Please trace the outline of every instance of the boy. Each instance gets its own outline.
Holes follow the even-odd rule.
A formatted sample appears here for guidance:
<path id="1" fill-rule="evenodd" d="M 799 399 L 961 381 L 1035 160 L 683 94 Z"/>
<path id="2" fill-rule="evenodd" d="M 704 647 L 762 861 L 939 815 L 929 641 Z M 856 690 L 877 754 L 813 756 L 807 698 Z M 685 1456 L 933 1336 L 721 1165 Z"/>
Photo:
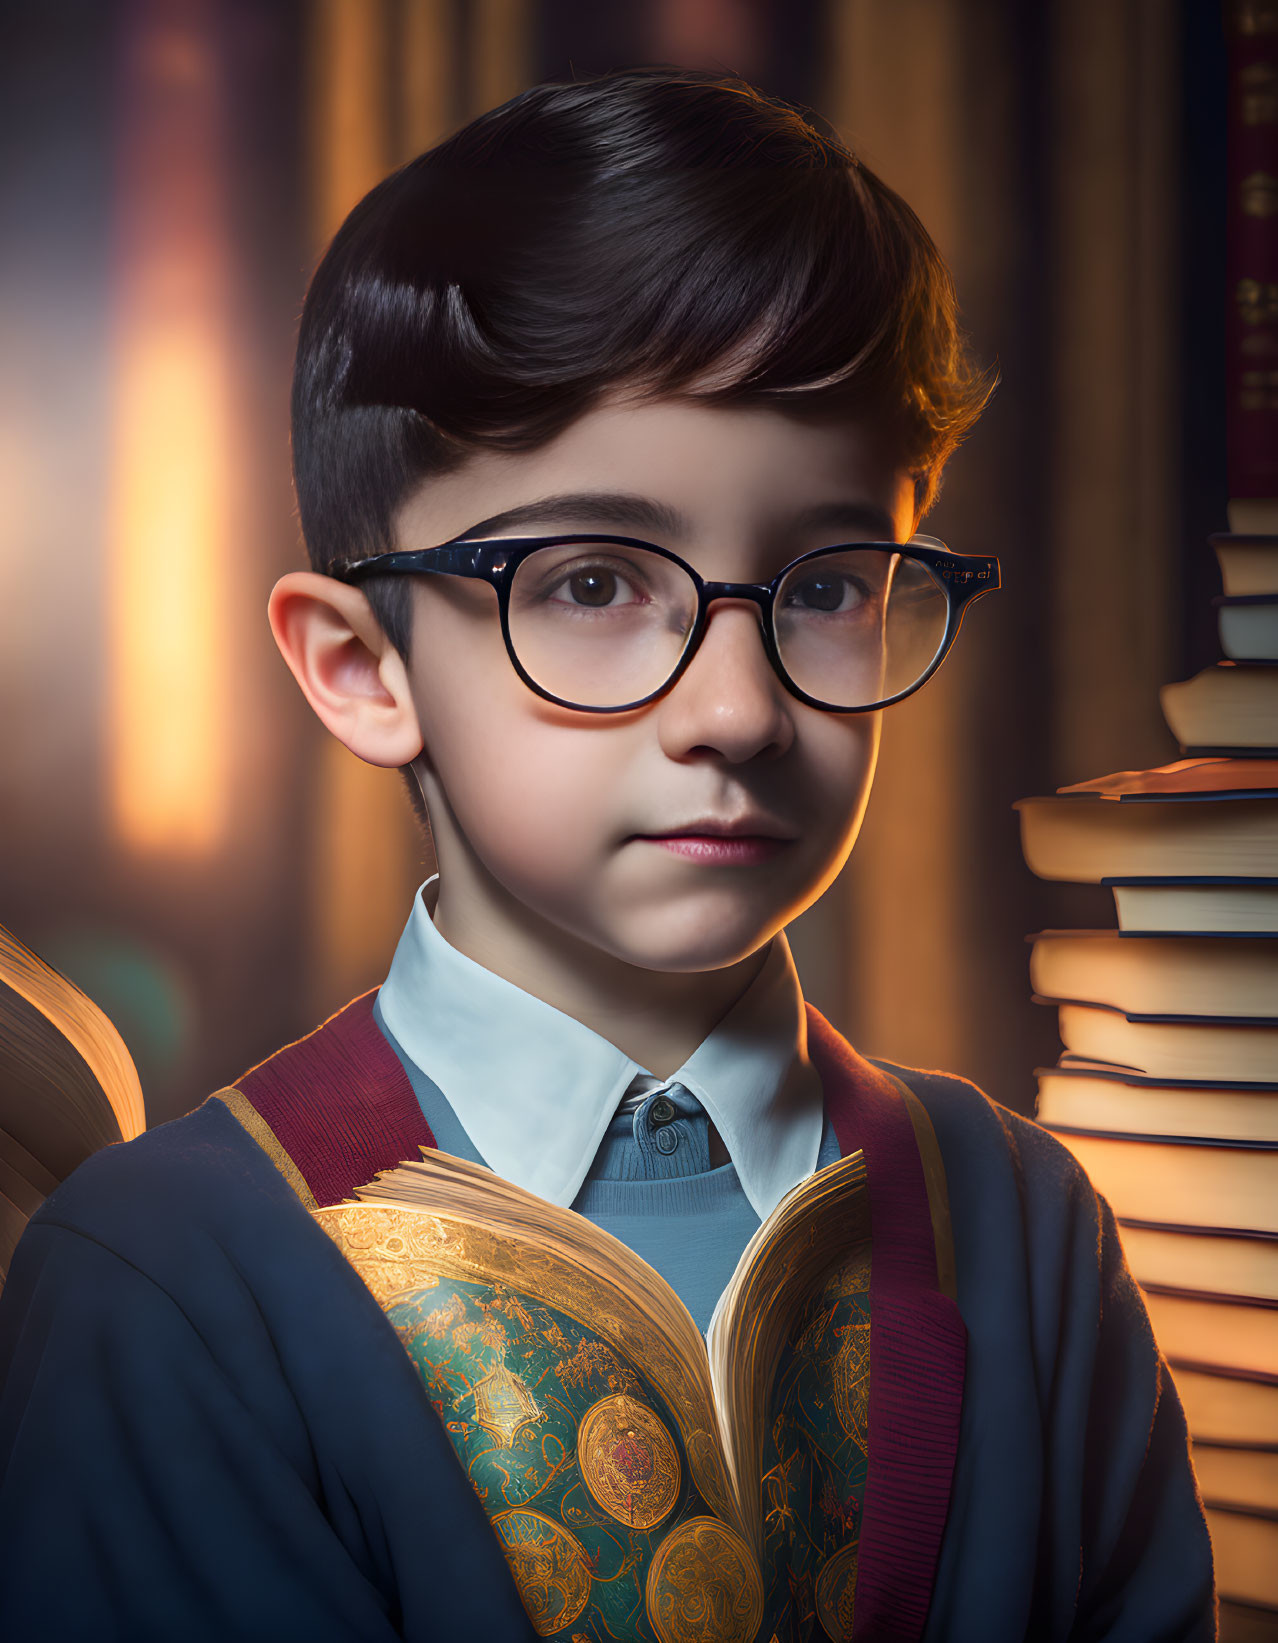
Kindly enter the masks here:
<path id="1" fill-rule="evenodd" d="M 294 397 L 294 469 L 313 571 L 283 577 L 269 606 L 275 638 L 316 714 L 356 754 L 420 782 L 441 872 L 416 898 L 385 985 L 179 1121 L 92 1159 L 39 1212 L 15 1260 L 0 1319 L 6 1637 L 453 1639 L 532 1635 L 497 1539 L 404 1350 L 377 1305 L 310 1216 L 427 1144 L 472 1159 L 617 1234 L 663 1273 L 703 1327 L 747 1240 L 789 1188 L 849 1149 L 866 1152 L 873 1240 L 869 1465 L 847 1603 L 835 1614 L 796 1593 L 789 1634 L 967 1641 L 1208 1639 L 1214 1634 L 1211 1559 L 1178 1405 L 1104 1207 L 1062 1148 L 958 1079 L 865 1061 L 804 1006 L 782 929 L 835 878 L 855 840 L 873 774 L 883 706 L 924 684 L 953 640 L 965 597 L 997 582 L 994 560 L 956 557 L 914 531 L 989 391 L 960 348 L 948 275 L 909 207 L 796 113 L 731 80 L 652 70 L 529 91 L 390 178 L 356 207 L 319 268 L 303 314 Z M 732 1614 L 695 1588 L 677 1626 L 638 1612 L 628 1637 L 738 1638 Z M 602 1636 L 589 1612 L 555 1636 Z"/>

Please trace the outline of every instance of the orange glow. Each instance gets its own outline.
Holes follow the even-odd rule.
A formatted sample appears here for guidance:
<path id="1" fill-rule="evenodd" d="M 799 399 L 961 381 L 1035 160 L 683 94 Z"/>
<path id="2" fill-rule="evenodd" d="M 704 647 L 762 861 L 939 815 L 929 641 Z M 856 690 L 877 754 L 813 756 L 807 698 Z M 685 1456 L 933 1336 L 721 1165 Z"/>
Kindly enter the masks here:
<path id="1" fill-rule="evenodd" d="M 402 15 L 402 126 L 401 159 L 412 158 L 443 139 L 453 121 L 457 50 L 453 11 L 449 0 L 404 0 Z"/>
<path id="2" fill-rule="evenodd" d="M 391 168 L 391 149 L 389 125 L 391 103 L 387 76 L 387 18 L 384 0 L 319 0 L 314 15 L 312 130 L 316 185 L 314 210 L 319 242 L 326 243 L 349 211 Z"/>
<path id="3" fill-rule="evenodd" d="M 110 806 L 124 843 L 140 850 L 206 855 L 222 840 L 228 813 L 224 584 L 232 551 L 227 519 L 233 472 L 230 432 L 228 266 L 217 62 L 209 0 L 140 0 L 131 10 L 118 115 L 117 262 L 111 419 L 112 439 L 108 542 Z"/>
<path id="4" fill-rule="evenodd" d="M 205 853 L 217 843 L 225 823 L 227 754 L 218 651 L 222 562 L 226 554 L 227 406 L 223 344 L 200 314 L 140 315 L 124 340 L 116 388 L 111 602 L 113 746 L 113 807 L 121 834 L 135 847 Z"/>
<path id="5" fill-rule="evenodd" d="M 473 113 L 478 114 L 503 103 L 525 89 L 528 84 L 529 39 L 531 23 L 528 0 L 475 0 L 471 14 L 474 39 L 473 54 Z"/>

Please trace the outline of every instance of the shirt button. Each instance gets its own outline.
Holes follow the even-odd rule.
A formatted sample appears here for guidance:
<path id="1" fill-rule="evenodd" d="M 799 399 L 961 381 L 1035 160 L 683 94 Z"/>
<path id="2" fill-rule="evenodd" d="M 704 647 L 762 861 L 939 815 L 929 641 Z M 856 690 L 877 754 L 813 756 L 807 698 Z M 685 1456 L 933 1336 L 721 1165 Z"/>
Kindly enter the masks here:
<path id="1" fill-rule="evenodd" d="M 672 1154 L 678 1147 L 679 1139 L 677 1131 L 672 1127 L 659 1127 L 654 1136 L 654 1144 L 659 1151 L 666 1155 Z"/>
<path id="2" fill-rule="evenodd" d="M 670 1123 L 676 1115 L 676 1110 L 673 1102 L 666 1095 L 658 1096 L 653 1102 L 650 1111 L 650 1121 L 654 1127 L 666 1125 Z"/>

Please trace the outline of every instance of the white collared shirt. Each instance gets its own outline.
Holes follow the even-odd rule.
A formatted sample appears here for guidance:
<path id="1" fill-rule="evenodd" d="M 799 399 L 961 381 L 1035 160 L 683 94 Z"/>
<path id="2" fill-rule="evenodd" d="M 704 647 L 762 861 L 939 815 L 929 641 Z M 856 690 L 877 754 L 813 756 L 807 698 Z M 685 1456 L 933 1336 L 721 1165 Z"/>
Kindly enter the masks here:
<path id="1" fill-rule="evenodd" d="M 379 997 L 379 1012 L 402 1051 L 437 1085 L 479 1154 L 496 1173 L 558 1205 L 573 1204 L 619 1104 L 631 1089 L 650 1087 L 652 1075 L 595 1031 L 473 961 L 451 946 L 435 928 L 424 898 L 434 879 L 420 887 Z M 787 1191 L 815 1170 L 824 1125 L 821 1084 L 807 1057 L 805 1010 L 800 984 L 784 933 L 776 935 L 760 973 L 737 1003 L 667 1082 L 681 1084 L 700 1101 L 722 1140 L 753 1210 L 764 1220 Z"/>

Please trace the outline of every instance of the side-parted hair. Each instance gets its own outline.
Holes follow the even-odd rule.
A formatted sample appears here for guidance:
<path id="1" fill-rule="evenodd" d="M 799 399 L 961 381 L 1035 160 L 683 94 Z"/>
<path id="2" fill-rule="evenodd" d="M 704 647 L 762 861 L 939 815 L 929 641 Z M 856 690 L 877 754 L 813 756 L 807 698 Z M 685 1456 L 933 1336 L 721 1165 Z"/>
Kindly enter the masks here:
<path id="1" fill-rule="evenodd" d="M 839 142 L 818 129 L 797 109 L 734 78 L 676 69 L 646 69 L 535 87 L 476 120 L 386 178 L 351 211 L 319 265 L 303 307 L 292 399 L 293 462 L 301 523 L 313 567 L 394 548 L 394 514 L 421 482 L 455 468 L 476 450 L 535 450 L 618 387 L 645 397 L 689 396 L 703 403 L 878 415 L 895 431 L 902 464 L 914 477 L 919 515 L 934 502 L 945 462 L 979 417 L 995 381 L 973 361 L 958 326 L 953 280 L 913 210 Z M 389 640 L 409 655 L 409 579 L 385 576 L 364 585 Z"/>

